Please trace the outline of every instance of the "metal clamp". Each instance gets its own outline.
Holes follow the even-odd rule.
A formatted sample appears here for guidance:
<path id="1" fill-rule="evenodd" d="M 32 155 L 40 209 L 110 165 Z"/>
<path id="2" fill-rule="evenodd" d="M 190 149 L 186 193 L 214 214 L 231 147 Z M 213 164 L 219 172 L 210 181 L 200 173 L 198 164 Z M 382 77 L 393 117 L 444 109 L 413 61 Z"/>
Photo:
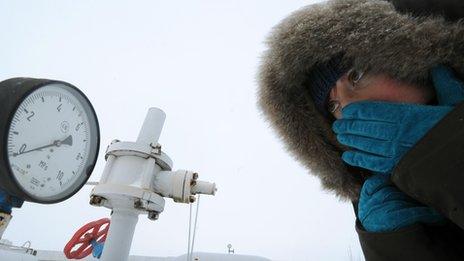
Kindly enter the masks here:
<path id="1" fill-rule="evenodd" d="M 135 142 L 114 142 L 108 146 L 106 152 L 105 157 L 105 161 L 109 155 L 118 156 L 136 156 L 144 158 L 154 158 L 156 162 L 162 169 L 168 171 L 172 170 L 172 160 L 165 153 L 161 151 L 161 145 L 157 144 L 158 145 L 153 146 L 153 144 L 148 145 Z"/>

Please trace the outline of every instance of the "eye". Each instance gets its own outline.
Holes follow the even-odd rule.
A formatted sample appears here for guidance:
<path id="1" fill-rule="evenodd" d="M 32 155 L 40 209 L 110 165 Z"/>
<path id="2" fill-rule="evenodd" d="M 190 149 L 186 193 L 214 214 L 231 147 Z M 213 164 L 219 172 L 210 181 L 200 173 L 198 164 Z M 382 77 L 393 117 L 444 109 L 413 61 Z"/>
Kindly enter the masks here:
<path id="1" fill-rule="evenodd" d="M 335 113 L 340 107 L 340 102 L 335 100 L 331 100 L 331 102 L 330 100 L 327 106 L 327 110 L 331 113 Z"/>
<path id="2" fill-rule="evenodd" d="M 361 72 L 354 69 L 350 69 L 347 74 L 348 80 L 353 86 L 358 83 L 363 76 L 364 72 Z"/>

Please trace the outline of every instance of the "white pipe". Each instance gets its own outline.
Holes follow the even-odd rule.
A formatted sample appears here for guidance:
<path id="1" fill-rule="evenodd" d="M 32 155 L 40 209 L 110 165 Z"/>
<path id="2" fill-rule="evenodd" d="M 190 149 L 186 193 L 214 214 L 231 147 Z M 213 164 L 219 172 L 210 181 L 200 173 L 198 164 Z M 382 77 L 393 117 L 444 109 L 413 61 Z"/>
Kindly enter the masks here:
<path id="1" fill-rule="evenodd" d="M 185 190 L 185 183 L 187 180 L 187 176 L 186 178 L 188 172 L 183 170 L 172 172 L 174 171 L 160 171 L 156 173 L 153 183 L 153 191 L 163 196 L 164 197 L 168 197 L 172 198 L 176 200 L 182 201 L 190 196 L 190 191 Z"/>
<path id="2" fill-rule="evenodd" d="M 114 207 L 111 217 L 111 221 L 106 242 L 105 240 L 102 256 L 102 261 L 124 261 L 128 260 L 131 245 L 136 224 L 138 220 L 138 213 L 132 210 L 115 208 Z"/>
<path id="3" fill-rule="evenodd" d="M 164 112 L 160 109 L 153 107 L 149 109 L 147 114 L 142 127 L 139 133 L 137 140 L 138 143 L 150 144 L 157 145 L 164 123 L 166 116 Z"/>
<path id="4" fill-rule="evenodd" d="M 213 183 L 202 181 L 196 181 L 196 185 L 193 186 L 191 190 L 192 193 L 195 194 L 200 194 L 215 195 L 215 193 L 217 190 L 215 183 Z"/>

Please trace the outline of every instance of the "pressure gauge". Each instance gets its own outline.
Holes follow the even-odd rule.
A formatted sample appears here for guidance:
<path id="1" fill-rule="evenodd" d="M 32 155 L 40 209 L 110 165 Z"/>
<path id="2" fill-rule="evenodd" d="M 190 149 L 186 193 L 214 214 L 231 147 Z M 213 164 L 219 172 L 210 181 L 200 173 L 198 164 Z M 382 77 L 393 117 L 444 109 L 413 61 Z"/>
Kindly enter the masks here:
<path id="1" fill-rule="evenodd" d="M 15 78 L 0 82 L 0 133 L 1 143 L 0 150 L 0 185 L 7 193 L 28 201 L 43 203 L 53 203 L 63 201 L 76 193 L 87 181 L 96 163 L 99 146 L 99 129 L 98 122 L 94 109 L 85 95 L 73 85 L 65 82 L 43 79 L 21 78 Z"/>

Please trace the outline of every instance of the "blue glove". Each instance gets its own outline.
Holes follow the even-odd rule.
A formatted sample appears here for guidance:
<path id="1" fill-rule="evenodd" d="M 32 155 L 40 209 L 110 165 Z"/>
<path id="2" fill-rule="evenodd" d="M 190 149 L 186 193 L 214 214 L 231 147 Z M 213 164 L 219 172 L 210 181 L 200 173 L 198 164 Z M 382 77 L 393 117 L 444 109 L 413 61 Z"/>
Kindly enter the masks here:
<path id="1" fill-rule="evenodd" d="M 429 224 L 434 223 L 440 224 L 446 220 L 439 213 L 432 209 L 421 204 L 397 189 L 385 175 L 375 174 L 366 180 L 361 190 L 360 199 L 358 206 L 358 217 L 365 230 L 371 232 L 385 232 L 392 231 L 417 223 L 425 223 Z"/>
<path id="2" fill-rule="evenodd" d="M 364 168 L 377 172 L 389 173 L 409 149 L 417 143 L 423 136 L 451 110 L 453 106 L 464 100 L 464 84 L 455 77 L 451 69 L 440 65 L 432 69 L 432 76 L 439 106 L 377 102 L 363 102 L 353 103 L 345 107 L 342 111 L 342 119 L 334 121 L 333 128 L 339 142 L 356 150 L 344 152 L 342 158 L 347 164 Z"/>
<path id="3" fill-rule="evenodd" d="M 413 146 L 438 122 L 453 109 L 449 106 L 435 106 L 411 104 L 364 101 L 350 104 L 343 108 L 342 113 L 342 119 L 335 121 L 332 127 L 333 131 L 337 134 L 337 138 L 340 143 L 355 149 L 343 153 L 342 158 L 347 164 L 364 168 L 375 172 L 390 173 L 393 168 L 407 151 Z"/>

